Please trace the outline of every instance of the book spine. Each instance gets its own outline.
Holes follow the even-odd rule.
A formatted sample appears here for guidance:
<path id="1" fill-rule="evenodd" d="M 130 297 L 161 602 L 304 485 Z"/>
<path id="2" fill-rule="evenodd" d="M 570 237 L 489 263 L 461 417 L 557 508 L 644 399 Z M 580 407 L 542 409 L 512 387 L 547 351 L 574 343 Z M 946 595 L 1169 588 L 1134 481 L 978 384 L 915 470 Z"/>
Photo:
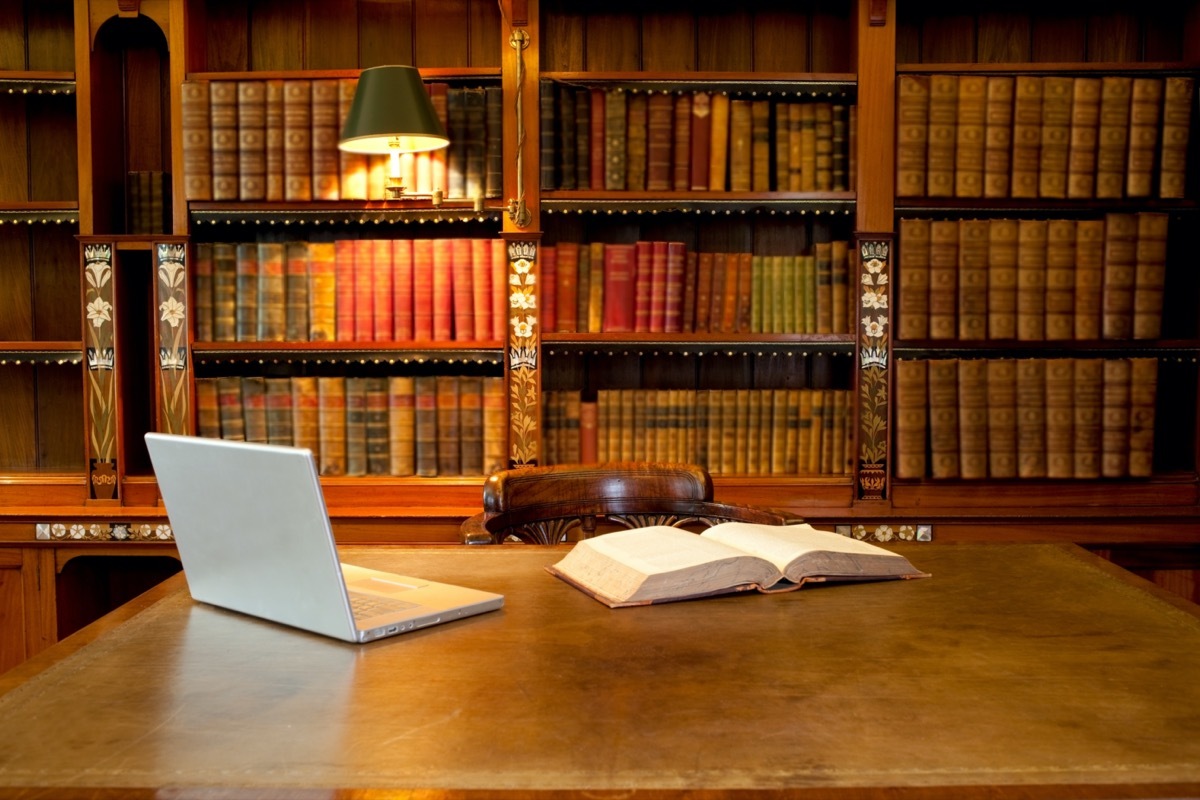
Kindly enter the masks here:
<path id="1" fill-rule="evenodd" d="M 365 423 L 365 443 L 366 475 L 388 475 L 390 471 L 389 389 L 387 377 L 372 376 L 364 379 Z"/>
<path id="2" fill-rule="evenodd" d="M 1018 75 L 1015 79 L 1010 188 L 1012 198 L 1030 199 L 1038 196 L 1038 176 L 1040 161 L 1042 106 L 1043 102 L 1043 82 L 1041 76 L 1029 75 Z"/>
<path id="3" fill-rule="evenodd" d="M 245 432 L 245 420 L 242 395 L 242 380 L 238 377 L 221 377 L 216 379 L 219 426 L 220 430 L 220 438 L 237 441 L 244 441 L 246 437 Z"/>
<path id="4" fill-rule="evenodd" d="M 671 187 L 672 170 L 671 151 L 673 132 L 674 104 L 670 93 L 655 92 L 646 97 L 645 124 L 642 135 L 645 144 L 646 166 L 644 175 L 646 191 L 668 191 Z M 634 137 L 634 127 L 637 121 L 631 107 L 629 137 L 631 151 L 633 147 Z M 628 188 L 637 190 L 638 184 L 631 177 Z M 631 153 L 631 164 L 635 158 Z"/>
<path id="5" fill-rule="evenodd" d="M 1125 193 L 1127 197 L 1145 198 L 1153 196 L 1154 163 L 1158 151 L 1159 123 L 1162 109 L 1163 91 L 1163 79 L 1154 77 L 1137 77 L 1132 80 L 1129 134 Z"/>
<path id="6" fill-rule="evenodd" d="M 686 246 L 683 242 L 667 242 L 663 331 L 669 333 L 677 333 L 682 331 L 682 307 L 684 275 L 687 257 Z M 748 313 L 749 290 L 742 296 L 747 304 L 746 309 Z"/>
<path id="7" fill-rule="evenodd" d="M 689 189 L 702 191 L 709 189 L 710 151 L 712 134 L 711 129 L 711 94 L 702 91 L 693 93 L 691 99 L 691 138 L 689 146 Z"/>
<path id="8" fill-rule="evenodd" d="M 1107 478 L 1123 478 L 1129 476 L 1131 393 L 1132 362 L 1127 358 L 1109 358 L 1102 361 L 1100 476 Z"/>
<path id="9" fill-rule="evenodd" d="M 286 79 L 284 85 L 284 199 L 290 201 L 309 201 L 313 199 L 312 153 L 312 81 L 307 79 Z"/>
<path id="10" fill-rule="evenodd" d="M 987 338 L 988 282 L 988 249 L 989 225 L 987 220 L 965 219 L 959 221 L 959 256 L 957 313 L 958 317 L 958 339 L 979 341 Z"/>
<path id="11" fill-rule="evenodd" d="M 575 168 L 576 184 L 579 189 L 587 189 L 592 187 L 591 168 L 591 101 L 592 97 L 591 90 L 584 88 L 574 89 L 575 121 L 575 149 L 573 154 Z"/>
<path id="12" fill-rule="evenodd" d="M 1101 91 L 1101 79 L 1096 77 L 1076 77 L 1073 88 L 1067 178 L 1067 197 L 1074 199 L 1087 199 L 1095 196 L 1095 173 L 1098 143 Z"/>
<path id="13" fill-rule="evenodd" d="M 367 379 L 359 376 L 349 376 L 344 379 L 345 405 L 345 421 L 346 475 L 356 477 L 367 475 Z"/>
<path id="14" fill-rule="evenodd" d="M 181 114 L 183 159 L 185 175 L 184 184 L 184 195 L 186 200 L 204 201 L 213 199 L 213 165 L 212 132 L 210 117 L 210 82 L 203 80 L 188 80 L 183 83 L 181 91 Z"/>
<path id="15" fill-rule="evenodd" d="M 447 180 L 446 197 L 451 198 L 467 198 L 467 140 L 468 136 L 467 125 L 467 101 L 465 88 L 454 86 L 447 89 L 447 124 L 446 131 L 450 141 L 449 145 L 445 148 L 447 168 Z M 553 130 L 551 129 L 551 147 L 553 147 Z"/>
<path id="16" fill-rule="evenodd" d="M 771 104 L 769 100 L 755 98 L 750 105 L 750 174 L 751 178 L 750 189 L 756 192 L 766 192 L 771 190 L 771 137 L 770 116 Z M 832 107 L 826 104 L 830 109 L 828 149 L 830 185 L 832 188 Z"/>
<path id="17" fill-rule="evenodd" d="M 927 158 L 930 91 L 929 75 L 900 74 L 897 78 L 897 154 L 896 194 L 902 197 L 923 197 L 926 192 Z M 792 110 L 796 112 L 795 117 L 798 128 L 798 106 L 792 103 Z M 793 152 L 798 156 L 798 130 L 796 130 L 797 146 Z M 793 163 L 798 167 L 798 157 Z"/>
<path id="18" fill-rule="evenodd" d="M 959 253 L 958 249 L 959 223 L 953 220 L 935 220 L 930 225 L 928 307 L 928 336 L 932 339 L 956 339 L 957 327 L 956 309 L 958 296 Z"/>
<path id="19" fill-rule="evenodd" d="M 957 364 L 960 474 L 963 479 L 983 479 L 988 477 L 988 418 L 987 359 L 962 359 Z"/>
<path id="20" fill-rule="evenodd" d="M 312 341 L 332 341 L 336 339 L 337 329 L 337 250 L 334 242 L 313 242 L 308 245 L 308 260 L 309 277 L 308 296 L 309 300 L 308 319 L 308 338 Z"/>
<path id="21" fill-rule="evenodd" d="M 604 248 L 603 291 L 603 312 L 602 329 L 604 333 L 617 332 L 630 332 L 634 331 L 635 303 L 634 290 L 635 248 L 634 244 L 609 244 Z"/>
<path id="22" fill-rule="evenodd" d="M 1162 199 L 1181 199 L 1185 197 L 1187 159 L 1194 91 L 1194 78 L 1190 76 L 1167 76 L 1164 80 L 1162 124 L 1162 142 L 1158 175 L 1158 192 Z"/>
<path id="23" fill-rule="evenodd" d="M 898 338 L 905 340 L 926 339 L 929 335 L 929 296 L 932 235 L 931 221 L 927 219 L 901 218 L 898 260 L 899 279 L 898 302 Z"/>
<path id="24" fill-rule="evenodd" d="M 1094 358 L 1080 358 L 1074 360 L 1074 373 L 1073 380 L 1074 402 L 1073 417 L 1074 421 L 1073 462 L 1073 477 L 1077 479 L 1097 479 L 1101 477 L 1103 368 L 1104 359 Z"/>
<path id="25" fill-rule="evenodd" d="M 539 84 L 539 163 L 540 186 L 544 190 L 552 190 L 568 187 L 560 183 L 556 169 L 557 153 L 560 137 L 557 136 L 555 106 L 556 83 L 548 79 L 540 79 Z"/>
<path id="26" fill-rule="evenodd" d="M 457 237 L 450 240 L 451 276 L 452 285 L 451 292 L 453 308 L 452 315 L 453 327 L 452 338 L 456 341 L 468 341 L 474 336 L 474 295 L 472 263 L 472 247 L 470 239 Z"/>
<path id="27" fill-rule="evenodd" d="M 238 114 L 237 107 L 238 81 L 218 80 L 209 82 L 210 136 L 212 151 L 211 159 L 212 171 L 212 199 L 216 201 L 232 201 L 238 199 L 240 182 L 238 158 Z"/>
<path id="28" fill-rule="evenodd" d="M 813 191 L 817 190 L 816 163 L 817 136 L 816 131 L 816 108 L 813 102 L 804 102 L 799 105 L 799 118 L 798 185 L 793 187 L 793 191 Z"/>
<path id="29" fill-rule="evenodd" d="M 590 188 L 595 191 L 603 191 L 606 187 L 607 172 L 606 149 L 607 145 L 606 130 L 607 109 L 606 111 L 607 91 L 600 87 L 594 87 L 590 89 L 589 137 L 590 148 L 588 153 Z"/>
<path id="30" fill-rule="evenodd" d="M 291 401 L 293 438 L 294 446 L 309 449 L 320 464 L 320 411 L 317 378 L 312 376 L 292 376 L 289 380 L 292 396 Z"/>
<path id="31" fill-rule="evenodd" d="M 959 441 L 958 378 L 958 359 L 931 359 L 927 361 L 928 375 L 930 446 L 930 460 L 931 474 L 934 479 L 952 479 L 961 477 Z"/>
<path id="32" fill-rule="evenodd" d="M 928 465 L 927 445 L 928 425 L 927 365 L 924 360 L 902 359 L 895 362 L 896 370 L 896 446 L 895 477 L 899 479 L 921 479 L 926 476 Z"/>
<path id="33" fill-rule="evenodd" d="M 715 92 L 709 95 L 709 147 L 708 184 L 706 188 L 711 191 L 725 191 L 727 187 L 727 159 L 730 147 L 730 99 L 727 94 Z"/>
<path id="34" fill-rule="evenodd" d="M 1130 339 L 1133 333 L 1133 308 L 1136 279 L 1138 217 L 1132 213 L 1109 213 L 1105 217 L 1101 315 L 1101 335 L 1103 339 Z"/>
<path id="35" fill-rule="evenodd" d="M 490 198 L 502 197 L 503 193 L 503 89 L 497 85 L 484 88 L 485 126 L 485 161 L 484 196 Z M 573 112 L 570 118 L 572 134 L 574 130 L 574 117 Z M 573 135 L 570 142 L 573 146 Z"/>
<path id="36" fill-rule="evenodd" d="M 1017 445 L 1017 469 L 1019 478 L 1045 478 L 1047 473 L 1046 456 L 1046 434 L 1047 412 L 1046 383 L 1046 360 L 1023 358 L 1016 361 Z"/>
<path id="37" fill-rule="evenodd" d="M 574 312 L 578 303 L 579 257 L 580 245 L 575 242 L 559 242 L 555 248 L 556 272 L 555 270 L 553 313 L 548 315 L 553 317 L 552 321 L 548 320 L 543 324 L 554 325 L 552 329 L 561 332 L 575 332 L 577 328 L 577 318 Z M 548 287 L 545 278 L 543 273 L 543 285 Z M 543 314 L 548 313 L 543 306 Z"/>
<path id="38" fill-rule="evenodd" d="M 246 442 L 267 444 L 267 426 L 266 387 L 265 378 L 258 376 L 247 376 L 240 379 L 241 384 L 243 420 Z"/>
<path id="39" fill-rule="evenodd" d="M 470 246 L 470 272 L 472 329 L 468 337 L 476 341 L 486 341 L 491 338 L 493 325 L 492 316 L 492 295 L 502 287 L 492 286 L 491 241 L 483 238 L 474 238 L 469 240 Z"/>
<path id="40" fill-rule="evenodd" d="M 370 244 L 371 298 L 370 296 L 371 339 L 375 341 L 388 341 L 393 337 L 395 325 L 395 313 L 393 304 L 395 295 L 393 253 L 393 241 L 389 239 L 370 239 Z"/>
<path id="41" fill-rule="evenodd" d="M 1129 124 L 1132 89 L 1132 78 L 1128 76 L 1110 75 L 1102 78 L 1097 154 L 1096 197 L 1104 199 L 1120 198 L 1124 195 L 1126 172 L 1126 162 L 1129 138 Z"/>
<path id="42" fill-rule="evenodd" d="M 319 432 L 319 471 L 322 476 L 340 476 L 347 474 L 346 385 L 345 377 L 317 377 Z"/>
<path id="43" fill-rule="evenodd" d="M 1036 341 L 1045 339 L 1045 297 L 1047 265 L 1047 241 L 1048 233 L 1046 220 L 1024 219 L 1018 222 L 1017 265 L 1017 298 L 1016 331 L 1018 339 L 1024 341 Z"/>
<path id="44" fill-rule="evenodd" d="M 507 444 L 508 424 L 507 390 L 504 377 L 484 377 L 483 382 L 484 447 L 484 471 L 489 473 L 508 468 Z"/>
<path id="45" fill-rule="evenodd" d="M 255 341 L 258 331 L 258 272 L 259 268 L 257 247 L 256 243 L 238 243 L 236 247 L 236 341 Z"/>
<path id="46" fill-rule="evenodd" d="M 201 242 L 194 245 L 193 278 L 193 316 L 195 320 L 195 341 L 215 341 L 214 330 L 214 244 Z"/>
<path id="47" fill-rule="evenodd" d="M 417 376 L 414 381 L 415 455 L 416 475 L 423 477 L 436 477 L 438 473 L 438 389 L 437 376 Z"/>
<path id="48" fill-rule="evenodd" d="M 1045 361 L 1045 446 L 1046 478 L 1073 478 L 1075 466 L 1075 359 L 1071 358 L 1052 358 Z"/>
<path id="49" fill-rule="evenodd" d="M 351 338 L 355 341 L 373 341 L 375 333 L 374 321 L 375 273 L 373 240 L 368 239 L 351 239 L 353 256 L 353 315 L 351 327 L 352 333 Z"/>
<path id="50" fill-rule="evenodd" d="M 484 88 L 475 88 L 464 89 L 465 139 L 464 155 L 465 161 L 464 186 L 467 198 L 474 199 L 484 197 L 487 166 L 487 146 L 486 99 Z"/>
<path id="51" fill-rule="evenodd" d="M 589 256 L 588 263 L 589 267 L 588 290 L 586 298 L 586 306 L 580 320 L 580 330 L 592 333 L 601 333 L 603 323 L 603 309 L 605 300 L 604 289 L 604 269 L 606 244 L 599 242 L 591 242 L 589 246 Z"/>
<path id="52" fill-rule="evenodd" d="M 509 296 L 506 288 L 508 284 L 508 253 L 506 241 L 500 238 L 491 239 L 492 286 L 496 289 L 492 294 L 493 309 L 492 309 L 493 339 L 502 342 L 506 341 L 509 322 L 508 312 L 509 306 Z"/>
<path id="53" fill-rule="evenodd" d="M 1138 212 L 1137 217 L 1137 235 L 1132 312 L 1131 334 L 1133 339 L 1158 339 L 1162 331 L 1162 314 L 1166 273 L 1169 215 L 1162 212 Z"/>
<path id="54" fill-rule="evenodd" d="M 1130 408 L 1128 448 L 1129 454 L 1129 476 L 1139 478 L 1152 477 L 1154 464 L 1154 436 L 1156 409 L 1156 389 L 1158 381 L 1158 360 L 1151 357 L 1130 358 Z"/>
<path id="55" fill-rule="evenodd" d="M 1067 182 L 1073 86 L 1074 78 L 1067 76 L 1046 76 L 1043 80 L 1043 92 L 1041 146 L 1039 156 L 1039 196 L 1045 198 L 1065 198 L 1067 194 Z"/>
<path id="56" fill-rule="evenodd" d="M 692 95 L 688 92 L 680 92 L 672 99 L 671 166 L 671 188 L 676 191 L 688 191 L 691 187 L 691 160 L 690 153 L 692 134 Z"/>
<path id="57" fill-rule="evenodd" d="M 287 306 L 284 244 L 276 242 L 261 242 L 257 245 L 258 253 L 258 305 L 255 340 L 260 341 L 284 341 L 286 334 L 286 322 Z"/>
<path id="58" fill-rule="evenodd" d="M 339 135 L 339 115 L 338 111 L 339 95 L 337 79 L 313 79 L 311 83 L 311 142 L 312 154 L 311 167 L 312 195 L 314 200 L 340 200 L 340 161 L 337 146 Z"/>
<path id="59" fill-rule="evenodd" d="M 338 150 L 337 154 L 339 175 L 339 193 L 342 200 L 368 200 L 368 157 L 364 154 Z M 357 87 L 357 78 L 343 78 L 338 81 L 338 127 L 339 131 L 344 125 L 349 113 Z"/>
<path id="60" fill-rule="evenodd" d="M 292 402 L 292 393 L 290 379 L 286 377 L 265 378 L 265 394 L 267 442 L 274 445 L 293 446 L 294 440 Z"/>
<path id="61" fill-rule="evenodd" d="M 392 251 L 391 259 L 392 313 L 393 326 L 390 338 L 396 341 L 412 341 L 414 337 L 414 254 L 413 241 L 409 239 L 397 239 L 391 241 Z"/>
<path id="62" fill-rule="evenodd" d="M 1018 250 L 1019 227 L 1017 221 L 1004 219 L 989 219 L 987 313 L 989 339 L 1015 339 L 1017 334 Z"/>
<path id="63" fill-rule="evenodd" d="M 951 74 L 935 74 L 930 77 L 930 94 L 927 157 L 927 192 L 930 197 L 950 197 L 954 195 L 955 181 L 955 154 L 958 95 L 958 76 Z"/>
<path id="64" fill-rule="evenodd" d="M 963 75 L 959 77 L 955 139 L 955 177 L 954 194 L 958 197 L 978 198 L 983 196 L 985 135 L 988 97 L 987 92 L 988 76 Z"/>
<path id="65" fill-rule="evenodd" d="M 236 244 L 219 242 L 213 244 L 213 341 L 237 341 L 237 298 L 238 294 Z"/>
<path id="66" fill-rule="evenodd" d="M 627 166 L 627 154 L 626 150 L 627 136 L 626 126 L 627 108 L 627 95 L 623 89 L 606 90 L 604 106 L 604 136 L 603 140 L 605 164 L 604 179 L 604 189 L 610 191 L 621 191 L 626 188 Z"/>
<path id="67" fill-rule="evenodd" d="M 483 378 L 476 376 L 459 376 L 459 386 L 460 441 L 459 446 L 460 473 L 466 475 L 478 475 L 484 473 L 484 459 Z"/>
<path id="68" fill-rule="evenodd" d="M 989 198 L 1006 198 L 1010 196 L 1011 176 L 1011 152 L 1013 140 L 1013 107 L 1015 87 L 1015 78 L 1010 75 L 996 75 L 987 77 L 986 93 L 983 195 Z"/>
<path id="69" fill-rule="evenodd" d="M 1071 340 L 1074 335 L 1076 241 L 1077 233 L 1075 220 L 1063 219 L 1054 219 L 1047 222 L 1045 313 L 1045 339 L 1054 341 Z"/>
<path id="70" fill-rule="evenodd" d="M 991 478 L 1000 479 L 1016 478 L 1018 473 L 1017 416 L 1017 362 L 1011 359 L 994 359 L 986 359 L 985 385 L 987 413 L 987 446 L 988 474 Z"/>
<path id="71" fill-rule="evenodd" d="M 243 201 L 264 200 L 266 191 L 265 181 L 266 177 L 265 149 L 266 131 L 266 87 L 262 80 L 238 80 L 237 85 L 237 115 L 239 199 Z"/>
<path id="72" fill-rule="evenodd" d="M 433 341 L 451 341 L 453 337 L 453 258 L 451 241 L 447 239 L 433 239 L 431 248 L 432 260 L 432 288 L 431 292 L 432 336 Z"/>
<path id="73" fill-rule="evenodd" d="M 1078 220 L 1076 224 L 1076 254 L 1074 330 L 1076 340 L 1095 340 L 1101 338 L 1101 329 L 1105 240 L 1105 220 Z"/>
<path id="74" fill-rule="evenodd" d="M 407 477 L 415 474 L 415 379 L 411 376 L 391 376 L 387 379 L 388 409 L 388 444 L 389 448 L 388 471 L 393 476 Z"/>
<path id="75" fill-rule="evenodd" d="M 462 475 L 460 449 L 461 427 L 461 418 L 459 402 L 459 378 L 455 375 L 437 375 L 435 379 L 436 453 L 437 475 Z"/>

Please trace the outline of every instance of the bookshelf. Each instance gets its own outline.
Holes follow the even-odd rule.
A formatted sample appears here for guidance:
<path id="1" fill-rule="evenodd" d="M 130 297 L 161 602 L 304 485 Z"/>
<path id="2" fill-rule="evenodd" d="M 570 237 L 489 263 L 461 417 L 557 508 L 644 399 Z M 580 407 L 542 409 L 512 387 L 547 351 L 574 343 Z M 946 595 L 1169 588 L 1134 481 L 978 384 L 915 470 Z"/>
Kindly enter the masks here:
<path id="1" fill-rule="evenodd" d="M 968 11 L 930 0 L 758 0 L 737 8 L 670 3 L 456 0 L 282 2 L 54 0 L 6 7 L 0 39 L 0 130 L 16 145 L 0 155 L 0 276 L 13 290 L 0 295 L 0 410 L 10 422 L 0 436 L 0 609 L 25 624 L 0 638 L 0 667 L 26 657 L 170 568 L 153 559 L 171 550 L 141 434 L 149 430 L 197 431 L 213 422 L 216 385 L 280 389 L 331 381 L 504 382 L 507 400 L 490 418 L 491 459 L 522 465 L 607 456 L 687 458 L 710 467 L 720 501 L 768 505 L 883 539 L 933 529 L 935 542 L 1063 538 L 1088 544 L 1186 594 L 1195 595 L 1200 330 L 1193 315 L 1200 293 L 1183 233 L 1196 220 L 1198 145 L 1193 94 L 1181 193 L 1109 197 L 984 196 L 909 190 L 901 88 L 920 80 L 977 85 L 994 77 L 1138 82 L 1197 77 L 1200 5 L 1184 0 L 1132 10 L 1119 3 L 987 3 Z M 388 203 L 371 195 L 371 171 L 347 183 L 339 160 L 336 197 L 310 184 L 308 199 L 253 186 L 257 170 L 222 171 L 212 137 L 239 131 L 238 89 L 347 87 L 365 66 L 412 62 L 447 98 L 478 89 L 500 99 L 500 138 L 484 151 L 481 198 L 445 191 L 439 204 L 424 196 L 437 167 L 412 163 L 413 197 Z M 1061 266 L 1065 230 L 1134 228 L 1166 222 L 1160 331 L 1144 335 L 1078 335 L 1046 334 L 1063 303 L 1044 293 L 1040 334 L 982 337 L 964 327 L 959 283 L 931 307 L 933 279 L 959 278 L 960 258 L 944 249 L 950 235 L 1003 223 L 1047 243 L 1041 260 Z M 929 395 L 915 399 L 913 367 L 955 366 L 956 413 L 986 419 L 989 375 L 997 388 L 1022 364 L 1066 365 L 1088 379 L 1121 374 L 1156 365 L 1150 474 L 1010 477 L 987 460 L 1006 440 L 938 433 L 938 456 L 956 450 L 959 475 L 934 473 Z M 376 305 L 375 283 L 358 298 L 370 311 L 318 335 L 283 313 L 284 334 L 258 329 L 239 337 L 236 276 L 232 336 L 218 335 L 207 288 L 215 251 L 253 247 L 257 265 L 296 244 L 313 250 L 370 241 L 392 251 L 392 317 Z M 322 480 L 340 540 L 366 543 L 455 542 L 458 522 L 477 508 L 484 466 L 419 475 L 389 457 L 404 445 L 390 442 L 387 468 L 331 468 Z M 472 319 L 453 317 L 441 336 L 411 334 L 394 316 L 397 287 L 426 290 L 394 257 L 416 245 L 490 247 L 503 255 L 470 280 L 490 287 L 471 299 Z M 739 124 L 714 177 L 713 138 L 696 136 L 715 98 Z M 581 287 L 581 255 L 626 277 L 609 294 Z M 213 86 L 233 91 L 233 128 L 213 129 Z M 624 174 L 610 174 L 607 127 L 623 133 Z M 713 299 L 717 258 L 735 292 Z M 928 226 L 929 258 L 921 284 L 922 224 Z M 649 260 L 649 283 L 637 284 L 639 252 Z M 813 438 L 813 403 L 830 410 Z M 622 113 L 593 117 L 593 100 Z M 262 145 L 262 181 L 274 151 Z M 197 128 L 198 97 L 210 102 Z M 207 174 L 208 194 L 189 179 Z"/>

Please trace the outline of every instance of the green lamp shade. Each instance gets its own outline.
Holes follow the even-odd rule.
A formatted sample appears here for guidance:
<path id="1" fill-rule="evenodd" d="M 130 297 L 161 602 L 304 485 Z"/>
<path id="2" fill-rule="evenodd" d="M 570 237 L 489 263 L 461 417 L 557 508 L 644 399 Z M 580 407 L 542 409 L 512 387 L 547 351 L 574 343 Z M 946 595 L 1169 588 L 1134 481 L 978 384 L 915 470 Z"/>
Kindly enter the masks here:
<path id="1" fill-rule="evenodd" d="M 417 69 L 410 66 L 380 66 L 362 70 L 356 91 L 338 146 L 343 151 L 368 154 L 410 153 L 434 150 L 447 146 L 449 142 Z"/>

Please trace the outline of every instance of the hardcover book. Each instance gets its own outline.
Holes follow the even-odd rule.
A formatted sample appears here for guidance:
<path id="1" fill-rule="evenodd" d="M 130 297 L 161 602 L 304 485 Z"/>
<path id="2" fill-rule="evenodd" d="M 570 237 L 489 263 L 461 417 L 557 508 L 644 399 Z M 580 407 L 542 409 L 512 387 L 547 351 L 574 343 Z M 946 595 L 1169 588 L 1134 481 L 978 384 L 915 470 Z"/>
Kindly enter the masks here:
<path id="1" fill-rule="evenodd" d="M 547 568 L 549 572 L 610 607 L 638 606 L 743 591 L 777 592 L 795 590 L 807 583 L 919 578 L 929 576 L 917 570 L 906 558 L 877 546 L 803 524 L 776 526 L 739 522 L 720 523 L 699 534 L 664 525 L 605 534 L 579 541 L 563 559 Z"/>

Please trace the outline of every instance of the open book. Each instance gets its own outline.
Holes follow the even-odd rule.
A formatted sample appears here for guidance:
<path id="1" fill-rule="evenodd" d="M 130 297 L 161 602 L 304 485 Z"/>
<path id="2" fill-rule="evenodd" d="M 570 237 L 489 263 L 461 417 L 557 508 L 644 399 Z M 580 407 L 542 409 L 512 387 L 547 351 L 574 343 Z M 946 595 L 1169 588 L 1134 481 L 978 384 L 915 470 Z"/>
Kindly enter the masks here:
<path id="1" fill-rule="evenodd" d="M 781 526 L 727 521 L 698 534 L 667 526 L 654 526 L 610 533 L 579 541 L 563 559 L 546 569 L 553 574 L 611 607 L 644 605 L 747 590 L 774 592 L 795 590 L 807 582 L 858 581 L 928 577 L 903 557 L 877 546 L 803 524 Z"/>

